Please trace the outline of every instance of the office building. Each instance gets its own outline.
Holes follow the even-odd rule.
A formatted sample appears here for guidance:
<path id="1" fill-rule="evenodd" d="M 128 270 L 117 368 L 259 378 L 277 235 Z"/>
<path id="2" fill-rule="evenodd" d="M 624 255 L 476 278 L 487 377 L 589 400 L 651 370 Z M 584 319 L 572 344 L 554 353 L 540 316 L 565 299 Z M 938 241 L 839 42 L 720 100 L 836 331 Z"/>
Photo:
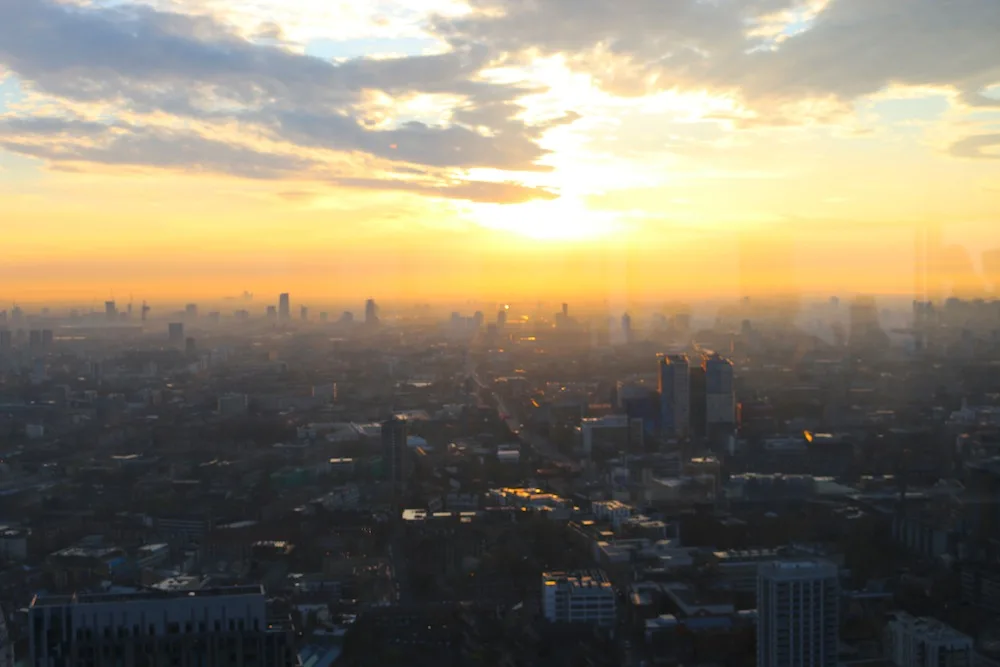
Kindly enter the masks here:
<path id="1" fill-rule="evenodd" d="M 367 299 L 365 306 L 365 325 L 374 326 L 379 324 L 378 307 L 374 299 Z"/>
<path id="2" fill-rule="evenodd" d="M 272 306 L 267 306 L 266 311 L 266 317 L 269 321 L 273 321 L 277 319 L 278 313 L 276 306 L 270 305 Z"/>
<path id="3" fill-rule="evenodd" d="M 625 343 L 631 343 L 633 334 L 632 329 L 632 318 L 628 313 L 622 314 L 621 323 L 622 335 Z"/>
<path id="4" fill-rule="evenodd" d="M 757 601 L 758 623 L 757 635 L 758 665 L 762 667 L 836 667 L 837 661 L 839 614 L 839 593 L 838 570 L 834 563 L 818 560 L 778 561 L 761 564 L 758 571 L 757 584 Z"/>
<path id="5" fill-rule="evenodd" d="M 703 366 L 705 378 L 706 404 L 706 421 L 710 428 L 714 425 L 720 425 L 731 426 L 735 425 L 736 411 L 733 365 L 731 361 L 719 355 L 714 355 L 705 359 Z"/>
<path id="6" fill-rule="evenodd" d="M 29 607 L 29 665 L 36 667 L 63 665 L 81 667 L 179 665 L 196 665 L 238 667 L 290 667 L 298 663 L 290 623 L 268 619 L 265 591 L 258 585 L 190 590 L 152 590 L 124 593 L 43 597 L 36 597 Z"/>
<path id="7" fill-rule="evenodd" d="M 408 461 L 407 442 L 408 430 L 406 420 L 395 417 L 384 422 L 381 427 L 381 439 L 383 466 L 386 480 L 390 486 L 394 504 L 398 504 L 405 493 L 407 484 L 407 467 Z"/>
<path id="8" fill-rule="evenodd" d="M 613 626 L 616 622 L 616 594 L 610 582 L 601 570 L 575 572 L 543 572 L 542 577 L 542 609 L 544 618 L 550 623 Z"/>
<path id="9" fill-rule="evenodd" d="M 35 351 L 39 350 L 42 346 L 42 336 L 40 330 L 31 330 L 29 333 L 29 348 Z"/>
<path id="10" fill-rule="evenodd" d="M 665 437 L 679 438 L 686 437 L 690 430 L 690 365 L 687 355 L 668 355 L 660 358 L 658 381 L 661 406 L 661 424 L 662 432 Z"/>
<path id="11" fill-rule="evenodd" d="M 280 320 L 284 322 L 289 321 L 291 317 L 290 300 L 290 295 L 287 293 L 283 293 L 279 295 L 278 315 Z"/>
<path id="12" fill-rule="evenodd" d="M 184 324 L 179 322 L 168 323 L 168 341 L 174 344 L 181 344 L 184 340 Z"/>
<path id="13" fill-rule="evenodd" d="M 51 347 L 54 341 L 54 332 L 50 329 L 45 329 L 41 331 L 42 342 L 42 346 L 47 349 Z"/>
<path id="14" fill-rule="evenodd" d="M 501 331 L 505 328 L 507 321 L 507 312 L 506 308 L 499 310 L 497 314 L 496 324 L 497 330 Z"/>
<path id="15" fill-rule="evenodd" d="M 930 618 L 918 618 L 904 612 L 897 612 L 887 625 L 885 633 L 885 642 L 886 656 L 896 667 L 968 667 L 974 664 L 974 643 L 971 637 L 936 619 Z"/>
<path id="16" fill-rule="evenodd" d="M 309 321 L 309 308 L 306 306 L 300 306 L 300 320 L 304 322 Z"/>
<path id="17" fill-rule="evenodd" d="M 105 301 L 105 316 L 108 321 L 116 321 L 118 317 L 118 313 L 115 301 Z"/>
<path id="18" fill-rule="evenodd" d="M 190 303 L 185 306 L 185 317 L 190 320 L 196 319 L 198 316 L 198 305 L 194 303 Z"/>
<path id="19" fill-rule="evenodd" d="M 580 425 L 581 441 L 585 456 L 590 458 L 599 453 L 605 456 L 615 456 L 621 453 L 637 454 L 642 452 L 644 445 L 643 438 L 644 432 L 642 418 L 633 419 L 625 414 L 614 414 L 596 418 L 583 418 Z"/>
<path id="20" fill-rule="evenodd" d="M 708 414 L 707 379 L 705 365 L 693 364 L 690 369 L 690 420 L 691 436 L 701 438 L 707 436 Z"/>

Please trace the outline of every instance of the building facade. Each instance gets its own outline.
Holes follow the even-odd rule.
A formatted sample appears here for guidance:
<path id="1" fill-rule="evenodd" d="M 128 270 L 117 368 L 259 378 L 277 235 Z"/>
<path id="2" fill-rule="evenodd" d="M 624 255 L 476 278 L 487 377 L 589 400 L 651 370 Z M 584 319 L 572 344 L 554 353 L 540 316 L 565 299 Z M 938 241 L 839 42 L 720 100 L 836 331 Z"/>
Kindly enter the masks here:
<path id="1" fill-rule="evenodd" d="M 185 591 L 141 591 L 132 593 L 61 596 L 34 599 L 29 610 L 29 664 L 33 667 L 106 667 L 124 665 L 138 667 L 162 665 L 221 667 L 290 667 L 298 664 L 290 625 L 268 620 L 264 589 L 259 586 L 235 586 L 231 587 Z"/>
<path id="2" fill-rule="evenodd" d="M 839 617 L 839 592 L 838 569 L 834 563 L 818 560 L 778 561 L 761 564 L 758 571 L 757 594 L 758 628 L 758 667 L 835 667 L 837 660 Z"/>
<path id="3" fill-rule="evenodd" d="M 678 438 L 689 436 L 690 429 L 690 364 L 687 355 L 669 355 L 660 358 L 658 381 L 661 406 L 661 428 L 664 436 Z"/>
<path id="4" fill-rule="evenodd" d="M 973 639 L 939 620 L 931 618 L 918 618 L 904 612 L 897 612 L 889 623 L 885 632 L 885 641 L 886 655 L 896 667 L 969 667 L 973 664 L 974 654 L 974 644 Z"/>
<path id="5" fill-rule="evenodd" d="M 542 609 L 545 619 L 551 623 L 566 624 L 583 624 L 607 626 L 615 625 L 616 619 L 616 593 L 604 573 L 598 570 L 578 572 L 545 572 L 542 576 Z"/>

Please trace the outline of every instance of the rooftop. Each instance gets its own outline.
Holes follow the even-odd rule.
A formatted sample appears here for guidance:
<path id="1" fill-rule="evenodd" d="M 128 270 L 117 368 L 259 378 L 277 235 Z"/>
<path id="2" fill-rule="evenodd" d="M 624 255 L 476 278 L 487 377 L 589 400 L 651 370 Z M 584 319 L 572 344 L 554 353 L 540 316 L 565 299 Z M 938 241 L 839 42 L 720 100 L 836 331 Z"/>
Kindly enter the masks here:
<path id="1" fill-rule="evenodd" d="M 80 594 L 56 596 L 35 596 L 31 603 L 31 608 L 85 604 L 100 604 L 116 602 L 125 603 L 188 597 L 194 598 L 240 596 L 264 596 L 263 586 L 259 585 L 242 585 L 226 587 L 208 588 L 197 590 L 173 590 L 151 589 L 126 593 L 114 593 Z"/>

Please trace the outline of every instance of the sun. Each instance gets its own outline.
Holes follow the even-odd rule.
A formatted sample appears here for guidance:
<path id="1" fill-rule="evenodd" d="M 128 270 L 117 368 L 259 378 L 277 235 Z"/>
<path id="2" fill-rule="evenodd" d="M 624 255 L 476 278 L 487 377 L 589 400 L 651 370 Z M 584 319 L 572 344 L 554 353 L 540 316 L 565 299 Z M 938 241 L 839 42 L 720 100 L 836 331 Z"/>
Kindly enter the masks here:
<path id="1" fill-rule="evenodd" d="M 555 200 L 526 202 L 522 204 L 506 205 L 490 204 L 476 205 L 472 212 L 472 219 L 478 224 L 489 229 L 511 232 L 532 239 L 542 241 L 588 241 L 608 235 L 616 229 L 614 219 L 606 213 L 589 210 L 579 199 L 563 197 Z"/>

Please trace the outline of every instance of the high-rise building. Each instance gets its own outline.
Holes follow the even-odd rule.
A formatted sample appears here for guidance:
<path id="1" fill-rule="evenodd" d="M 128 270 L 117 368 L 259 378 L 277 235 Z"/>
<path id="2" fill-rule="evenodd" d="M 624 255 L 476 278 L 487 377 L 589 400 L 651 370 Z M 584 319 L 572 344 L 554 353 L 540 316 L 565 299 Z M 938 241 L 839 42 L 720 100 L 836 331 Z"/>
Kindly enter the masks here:
<path id="1" fill-rule="evenodd" d="M 378 307 L 374 299 L 367 299 L 365 306 L 365 325 L 374 326 L 379 324 Z"/>
<path id="2" fill-rule="evenodd" d="M 736 405 L 733 366 L 731 361 L 719 355 L 714 355 L 705 359 L 703 365 L 705 374 L 706 390 L 706 424 L 711 425 L 734 425 L 736 418 Z"/>
<path id="3" fill-rule="evenodd" d="M 974 664 L 974 642 L 971 637 L 936 619 L 914 617 L 904 612 L 896 612 L 886 628 L 886 640 L 887 656 L 897 667 L 910 667 L 969 666 Z"/>
<path id="4" fill-rule="evenodd" d="M 280 320 L 286 322 L 290 320 L 291 318 L 290 295 L 287 293 L 283 293 L 279 295 L 278 315 Z"/>
<path id="5" fill-rule="evenodd" d="M 188 337 L 185 341 L 185 353 L 189 356 L 194 356 L 197 352 L 197 344 L 196 339 L 192 337 Z"/>
<path id="6" fill-rule="evenodd" d="M 406 489 L 407 481 L 407 444 L 408 430 L 406 420 L 395 417 L 384 422 L 381 428 L 381 441 L 383 465 L 386 480 L 391 486 L 393 501 L 394 505 L 399 504 Z"/>
<path id="7" fill-rule="evenodd" d="M 632 340 L 632 318 L 627 312 L 622 315 L 621 322 L 621 326 L 624 342 L 629 344 Z"/>
<path id="8" fill-rule="evenodd" d="M 108 321 L 116 321 L 118 317 L 118 313 L 117 308 L 115 301 L 111 300 L 105 302 L 105 316 Z"/>
<path id="9" fill-rule="evenodd" d="M 235 667 L 289 667 L 298 664 L 292 628 L 287 620 L 279 621 L 268 617 L 266 597 L 261 585 L 228 587 L 44 597 L 35 597 L 29 609 L 29 665 L 36 667 L 67 665 L 224 665 Z"/>
<path id="10" fill-rule="evenodd" d="M 502 331 L 505 327 L 507 322 L 507 312 L 506 308 L 498 310 L 496 322 L 497 329 Z"/>
<path id="11" fill-rule="evenodd" d="M 666 355 L 660 359 L 658 382 L 661 405 L 661 429 L 665 437 L 686 437 L 690 430 L 690 365 L 687 355 Z"/>
<path id="12" fill-rule="evenodd" d="M 190 303 L 185 306 L 185 317 L 189 319 L 196 319 L 198 316 L 198 305 L 194 303 Z"/>
<path id="13" fill-rule="evenodd" d="M 481 329 L 485 320 L 484 314 L 480 311 L 476 311 L 473 316 L 472 321 L 472 327 L 477 331 Z"/>
<path id="14" fill-rule="evenodd" d="M 272 305 L 266 307 L 266 316 L 268 320 L 272 321 L 276 320 L 278 316 L 278 312 L 276 307 Z"/>
<path id="15" fill-rule="evenodd" d="M 305 322 L 309 320 L 309 308 L 306 306 L 300 306 L 300 317 L 301 321 Z"/>
<path id="16" fill-rule="evenodd" d="M 179 322 L 168 323 L 168 341 L 174 344 L 181 344 L 184 340 L 184 323 Z"/>
<path id="17" fill-rule="evenodd" d="M 757 633 L 758 667 L 834 667 L 837 663 L 839 616 L 839 592 L 838 569 L 834 563 L 818 560 L 778 561 L 761 564 L 758 571 L 757 592 L 757 605 L 758 621 Z"/>
<path id="18" fill-rule="evenodd" d="M 616 594 L 606 575 L 601 570 L 574 572 L 543 572 L 541 586 L 543 615 L 548 622 L 562 624 L 586 624 L 608 626 L 616 624 Z"/>
<path id="19" fill-rule="evenodd" d="M 40 330 L 31 330 L 29 333 L 29 348 L 33 350 L 39 350 L 42 346 L 42 336 Z"/>
<path id="20" fill-rule="evenodd" d="M 11 331 L 7 329 L 2 329 L 4 330 L 0 330 L 0 351 L 9 351 L 12 347 L 12 342 L 13 340 Z"/>
<path id="21" fill-rule="evenodd" d="M 42 344 L 43 348 L 49 348 L 53 345 L 54 339 L 54 332 L 50 329 L 45 329 L 41 331 L 42 339 Z"/>
<path id="22" fill-rule="evenodd" d="M 693 364 L 690 368 L 690 426 L 692 436 L 702 438 L 707 435 L 708 419 L 708 403 L 706 369 L 704 364 Z"/>

